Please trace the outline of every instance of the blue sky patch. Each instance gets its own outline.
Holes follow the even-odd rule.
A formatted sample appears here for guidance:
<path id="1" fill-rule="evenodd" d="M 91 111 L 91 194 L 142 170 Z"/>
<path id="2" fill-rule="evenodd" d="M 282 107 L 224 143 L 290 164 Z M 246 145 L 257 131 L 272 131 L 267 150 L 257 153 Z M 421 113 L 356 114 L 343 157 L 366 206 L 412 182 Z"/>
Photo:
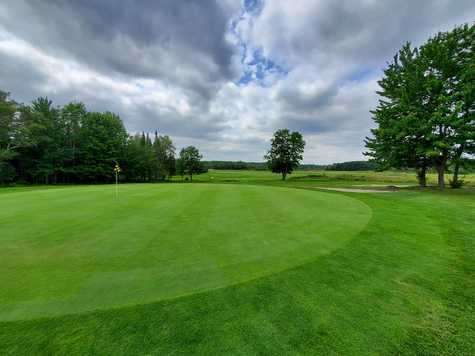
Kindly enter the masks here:
<path id="1" fill-rule="evenodd" d="M 266 80 L 270 75 L 277 76 L 285 76 L 289 70 L 278 64 L 270 58 L 266 57 L 263 52 L 262 48 L 249 48 L 249 44 L 241 37 L 237 28 L 240 21 L 252 21 L 252 18 L 258 16 L 263 7 L 264 3 L 262 0 L 244 0 L 243 10 L 236 20 L 231 21 L 230 31 L 233 33 L 237 40 L 237 45 L 239 49 L 241 56 L 240 60 L 242 65 L 243 71 L 241 76 L 235 83 L 241 86 L 246 85 L 251 82 L 255 82 L 262 86 L 266 86 L 269 84 Z"/>

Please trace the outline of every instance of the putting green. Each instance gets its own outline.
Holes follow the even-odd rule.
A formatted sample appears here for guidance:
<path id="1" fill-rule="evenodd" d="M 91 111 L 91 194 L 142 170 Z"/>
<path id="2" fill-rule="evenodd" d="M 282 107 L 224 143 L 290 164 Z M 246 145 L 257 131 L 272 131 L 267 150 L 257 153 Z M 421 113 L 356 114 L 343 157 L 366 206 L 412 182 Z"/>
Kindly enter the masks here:
<path id="1" fill-rule="evenodd" d="M 338 194 L 295 189 L 258 186 L 203 184 L 121 185 L 118 199 L 115 199 L 114 186 L 84 186 L 3 193 L 0 198 L 0 320 L 15 320 L 57 315 L 150 302 L 242 282 L 284 270 L 329 253 L 341 246 L 364 228 L 371 216 L 371 210 L 360 201 Z"/>

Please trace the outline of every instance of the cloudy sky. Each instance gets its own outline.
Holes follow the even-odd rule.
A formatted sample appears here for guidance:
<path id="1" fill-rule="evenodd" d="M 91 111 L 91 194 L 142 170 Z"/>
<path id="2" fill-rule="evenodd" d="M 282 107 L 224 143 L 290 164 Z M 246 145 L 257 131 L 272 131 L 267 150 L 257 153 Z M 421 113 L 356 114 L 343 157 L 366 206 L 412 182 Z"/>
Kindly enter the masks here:
<path id="1" fill-rule="evenodd" d="M 130 132 L 158 130 L 171 136 L 178 147 L 190 144 L 196 145 L 208 159 L 244 160 L 261 161 L 274 129 L 285 127 L 302 132 L 307 142 L 305 163 L 328 163 L 362 158 L 363 140 L 372 125 L 369 110 L 375 106 L 377 82 L 386 63 L 406 40 L 418 45 L 432 34 L 475 19 L 475 2 L 471 0 L 291 0 L 244 0 L 159 0 L 128 1 L 106 0 L 44 0 L 5 0 L 0 3 L 0 88 L 10 92 L 16 101 L 27 103 L 39 96 L 47 96 L 59 105 L 72 101 L 83 101 L 90 110 L 109 110 L 119 114 Z"/>

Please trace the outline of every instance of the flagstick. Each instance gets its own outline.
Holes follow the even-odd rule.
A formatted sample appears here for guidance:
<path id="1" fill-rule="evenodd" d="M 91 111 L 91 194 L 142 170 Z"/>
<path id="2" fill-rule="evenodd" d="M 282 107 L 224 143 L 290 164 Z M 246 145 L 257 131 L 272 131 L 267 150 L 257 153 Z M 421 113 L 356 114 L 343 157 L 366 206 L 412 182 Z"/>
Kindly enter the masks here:
<path id="1" fill-rule="evenodd" d="M 118 197 L 118 173 L 116 170 L 115 174 L 116 172 L 115 177 L 116 175 L 116 200 Z"/>
<path id="2" fill-rule="evenodd" d="M 121 171 L 121 170 L 117 162 L 114 169 L 115 175 L 115 186 L 116 184 L 115 190 L 116 200 L 118 197 L 118 175 Z"/>

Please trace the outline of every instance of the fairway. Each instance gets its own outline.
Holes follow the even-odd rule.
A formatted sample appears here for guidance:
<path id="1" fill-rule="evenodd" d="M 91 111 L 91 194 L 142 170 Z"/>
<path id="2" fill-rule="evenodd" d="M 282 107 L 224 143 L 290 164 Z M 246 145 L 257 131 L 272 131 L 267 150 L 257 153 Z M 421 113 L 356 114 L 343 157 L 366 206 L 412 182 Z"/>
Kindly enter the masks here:
<path id="1" fill-rule="evenodd" d="M 341 195 L 313 191 L 275 187 L 214 184 L 171 184 L 149 185 L 121 185 L 118 199 L 113 186 L 89 186 L 4 192 L 0 197 L 0 280 L 0 321 L 31 319 L 152 302 L 239 283 L 288 269 L 327 254 L 340 248 L 363 229 L 371 218 L 371 209 L 361 201 Z"/>

